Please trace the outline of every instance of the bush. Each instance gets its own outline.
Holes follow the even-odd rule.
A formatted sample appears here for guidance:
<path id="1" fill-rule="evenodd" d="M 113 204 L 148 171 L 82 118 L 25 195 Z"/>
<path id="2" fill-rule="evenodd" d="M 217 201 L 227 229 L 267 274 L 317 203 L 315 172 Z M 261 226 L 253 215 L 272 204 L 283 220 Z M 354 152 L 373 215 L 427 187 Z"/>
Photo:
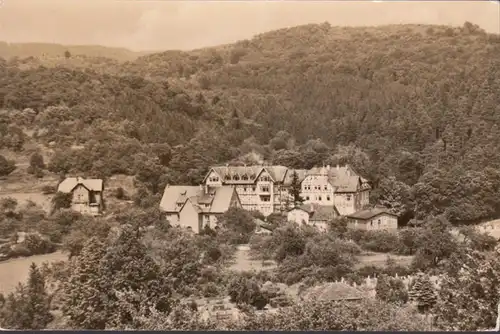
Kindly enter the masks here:
<path id="1" fill-rule="evenodd" d="M 7 160 L 4 156 L 0 155 L 0 177 L 2 176 L 6 176 L 12 173 L 16 168 L 16 166 L 15 161 L 9 160 Z"/>
<path id="2" fill-rule="evenodd" d="M 360 246 L 365 249 L 371 251 L 376 252 L 380 252 L 384 253 L 391 252 L 396 250 L 398 246 L 398 235 L 395 233 L 387 231 L 367 231 L 360 242 Z"/>
<path id="3" fill-rule="evenodd" d="M 42 187 L 42 193 L 46 195 L 51 194 L 55 194 L 57 192 L 57 188 L 53 186 L 52 186 L 47 185 Z"/>
<path id="4" fill-rule="evenodd" d="M 128 197 L 125 191 L 122 187 L 118 187 L 115 192 L 115 197 L 120 200 L 124 200 L 128 199 Z"/>

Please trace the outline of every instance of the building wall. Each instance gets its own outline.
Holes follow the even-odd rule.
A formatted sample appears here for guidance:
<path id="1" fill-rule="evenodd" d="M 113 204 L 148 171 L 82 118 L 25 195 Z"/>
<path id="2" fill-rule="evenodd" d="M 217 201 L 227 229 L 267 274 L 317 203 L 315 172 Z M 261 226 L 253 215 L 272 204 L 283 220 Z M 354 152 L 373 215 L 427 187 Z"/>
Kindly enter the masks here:
<path id="1" fill-rule="evenodd" d="M 89 203 L 89 191 L 82 185 L 77 185 L 73 190 L 73 192 L 72 203 L 77 204 Z"/>
<path id="2" fill-rule="evenodd" d="M 341 215 L 348 215 L 354 213 L 360 209 L 360 193 L 335 193 L 335 205 Z"/>
<path id="3" fill-rule="evenodd" d="M 211 186 L 215 187 L 218 186 L 222 186 L 222 181 L 218 174 L 213 171 L 211 171 L 206 180 L 205 184 Z"/>
<path id="4" fill-rule="evenodd" d="M 200 218 L 198 213 L 195 209 L 190 201 L 188 200 L 179 213 L 179 221 L 178 223 L 181 227 L 186 228 L 191 228 L 193 232 L 198 233 L 200 232 Z"/>
<path id="5" fill-rule="evenodd" d="M 397 217 L 384 213 L 374 217 L 369 220 L 351 219 L 348 225 L 349 228 L 365 230 L 371 231 L 378 230 L 397 230 L 398 224 Z"/>
<path id="6" fill-rule="evenodd" d="M 166 220 L 173 226 L 179 225 L 179 217 L 178 213 L 166 213 Z"/>
<path id="7" fill-rule="evenodd" d="M 298 224 L 302 224 L 304 222 L 309 225 L 309 213 L 308 213 L 303 210 L 297 209 L 293 209 L 288 212 L 287 216 L 287 220 L 290 222 L 294 222 Z"/>
<path id="8" fill-rule="evenodd" d="M 309 175 L 302 181 L 301 186 L 301 196 L 304 200 L 304 203 L 313 203 L 323 205 L 330 205 L 334 204 L 334 189 L 328 181 L 328 177 L 324 175 Z"/>

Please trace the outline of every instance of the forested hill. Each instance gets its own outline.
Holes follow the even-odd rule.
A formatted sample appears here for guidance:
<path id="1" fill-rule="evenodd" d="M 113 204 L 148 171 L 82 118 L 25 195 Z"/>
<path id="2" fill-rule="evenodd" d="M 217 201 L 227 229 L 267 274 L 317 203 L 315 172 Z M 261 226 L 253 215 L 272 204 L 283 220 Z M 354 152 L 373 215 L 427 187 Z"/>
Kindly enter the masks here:
<path id="1" fill-rule="evenodd" d="M 133 173 L 151 192 L 157 192 L 166 183 L 199 183 L 210 164 L 231 162 L 250 163 L 263 161 L 304 168 L 320 164 L 350 163 L 375 184 L 374 199 L 408 217 L 445 213 L 453 221 L 474 221 L 500 217 L 500 36 L 486 33 L 469 22 L 458 28 L 407 25 L 370 28 L 337 28 L 326 24 L 301 26 L 269 32 L 235 44 L 187 52 L 171 51 L 149 55 L 122 64 L 98 58 L 80 59 L 77 67 L 71 57 L 54 67 L 42 67 L 34 60 L 8 61 L 0 64 L 0 101 L 9 112 L 4 117 L 15 121 L 17 125 L 3 132 L 23 139 L 22 127 L 35 128 L 37 140 L 56 147 L 50 169 L 65 172 L 75 169 L 93 174 Z M 19 148 L 19 143 L 7 140 L 4 134 L 4 146 Z M 75 144 L 86 146 L 83 150 L 61 150 Z M 28 107 L 34 109 L 34 113 L 22 110 Z"/>
<path id="2" fill-rule="evenodd" d="M 136 52 L 123 48 L 106 47 L 97 45 L 63 45 L 51 43 L 14 43 L 0 42 L 0 57 L 7 59 L 15 57 L 25 58 L 29 57 L 42 58 L 62 57 L 67 50 L 72 55 L 76 55 L 94 57 L 104 57 L 124 61 L 136 60 L 134 59 L 145 54 L 144 52 Z"/>

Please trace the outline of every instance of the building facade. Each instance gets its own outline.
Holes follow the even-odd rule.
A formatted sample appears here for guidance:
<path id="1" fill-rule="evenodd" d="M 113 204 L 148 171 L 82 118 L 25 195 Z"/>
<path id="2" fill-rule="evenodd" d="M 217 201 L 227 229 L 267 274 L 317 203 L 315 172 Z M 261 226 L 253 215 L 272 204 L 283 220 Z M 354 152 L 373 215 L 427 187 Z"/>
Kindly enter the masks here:
<path id="1" fill-rule="evenodd" d="M 231 186 L 235 187 L 243 208 L 249 211 L 258 211 L 267 216 L 275 212 L 283 212 L 287 210 L 292 202 L 289 193 L 289 186 L 291 183 L 293 170 L 283 166 L 220 166 L 216 167 L 212 167 L 203 181 L 206 186 L 212 187 Z"/>
<path id="2" fill-rule="evenodd" d="M 294 206 L 293 199 L 290 193 L 294 173 L 296 173 L 301 187 L 301 196 L 306 204 L 316 204 L 322 206 L 335 206 L 341 215 L 347 215 L 360 210 L 369 203 L 369 195 L 370 187 L 367 181 L 357 174 L 350 166 L 322 167 L 308 170 L 290 169 L 284 166 L 225 166 L 211 167 L 203 182 L 208 187 L 234 186 L 239 197 L 243 208 L 249 211 L 259 211 L 266 216 L 278 212 L 284 213 Z"/>
<path id="3" fill-rule="evenodd" d="M 311 203 L 326 206 L 335 206 L 341 215 L 348 215 L 360 210 L 369 204 L 369 193 L 371 188 L 366 180 L 357 174 L 350 166 L 337 167 L 325 166 L 326 167 L 313 168 L 307 172 L 301 184 L 301 196 L 304 200 L 305 205 Z"/>
<path id="4" fill-rule="evenodd" d="M 334 205 L 320 205 L 310 203 L 312 204 L 307 204 L 296 206 L 288 211 L 287 215 L 287 219 L 289 222 L 293 222 L 297 224 L 303 224 L 315 227 L 321 231 L 326 232 L 328 229 L 328 223 L 333 219 L 341 215 Z"/>
<path id="5" fill-rule="evenodd" d="M 96 216 L 101 214 L 103 209 L 103 179 L 86 179 L 79 177 L 73 177 L 71 178 L 67 178 L 60 183 L 57 190 L 59 192 L 72 194 L 71 208 L 75 211 L 79 212 L 83 214 L 88 214 Z"/>

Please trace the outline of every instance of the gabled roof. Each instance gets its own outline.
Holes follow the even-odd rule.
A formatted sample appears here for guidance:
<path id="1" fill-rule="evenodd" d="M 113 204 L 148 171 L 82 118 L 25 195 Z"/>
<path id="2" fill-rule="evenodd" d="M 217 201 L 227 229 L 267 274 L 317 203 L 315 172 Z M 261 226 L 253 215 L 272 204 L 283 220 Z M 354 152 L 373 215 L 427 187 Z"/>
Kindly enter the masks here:
<path id="1" fill-rule="evenodd" d="M 366 295 L 361 291 L 345 283 L 339 282 L 332 282 L 313 287 L 305 291 L 303 295 L 305 299 L 311 299 L 325 301 L 357 300 L 360 300 L 366 298 Z"/>
<path id="2" fill-rule="evenodd" d="M 225 213 L 229 208 L 234 193 L 237 196 L 235 189 L 230 186 L 224 186 L 213 188 L 209 188 L 207 193 L 203 187 L 195 186 L 167 186 L 160 203 L 160 209 L 165 212 L 180 212 L 186 203 L 189 201 L 198 213 Z"/>
<path id="3" fill-rule="evenodd" d="M 186 202 L 188 198 L 198 195 L 200 191 L 200 187 L 196 186 L 171 186 L 167 185 L 164 191 L 162 198 L 160 202 L 160 210 L 167 212 L 178 212 L 179 210 L 177 203 L 182 204 Z"/>
<path id="4" fill-rule="evenodd" d="M 310 221 L 321 220 L 328 220 L 336 216 L 341 215 L 335 205 L 321 205 L 312 203 L 310 204 L 303 204 L 299 206 L 295 206 L 294 208 L 287 210 L 290 211 L 297 209 L 297 210 L 301 210 L 308 213 L 310 217 Z"/>
<path id="5" fill-rule="evenodd" d="M 367 220 L 371 219 L 381 214 L 387 214 L 395 217 L 399 217 L 397 215 L 384 208 L 371 208 L 373 209 L 368 209 L 359 211 L 349 215 L 347 215 L 347 217 L 356 219 Z"/>
<path id="6" fill-rule="evenodd" d="M 208 176 L 212 171 L 218 174 L 223 184 L 253 184 L 264 170 L 268 172 L 273 180 L 279 183 L 284 182 L 288 169 L 287 167 L 278 165 L 274 166 L 250 165 L 252 166 L 218 166 L 212 167 L 205 177 L 203 182 L 205 182 Z"/>
<path id="7" fill-rule="evenodd" d="M 307 171 L 306 176 L 323 176 L 328 178 L 328 182 L 336 189 L 336 192 L 357 192 L 361 187 L 363 183 L 361 177 L 348 165 L 344 166 L 338 166 L 314 167 Z"/>
<path id="8" fill-rule="evenodd" d="M 226 186 L 222 186 L 215 189 L 215 195 L 213 198 L 212 204 L 210 210 L 211 213 L 222 213 L 226 212 L 229 208 L 233 195 L 237 196 L 235 188 Z"/>
<path id="9" fill-rule="evenodd" d="M 308 171 L 309 170 L 303 169 L 288 169 L 284 180 L 284 184 L 289 186 L 290 185 L 292 184 L 293 177 L 293 173 L 296 172 L 298 177 L 298 182 L 301 183 L 305 178 Z"/>
<path id="10" fill-rule="evenodd" d="M 58 192 L 68 193 L 72 191 L 76 186 L 81 184 L 86 188 L 91 191 L 103 191 L 103 179 L 86 179 L 78 177 L 70 177 L 72 178 L 67 178 L 61 182 L 58 186 Z"/>

